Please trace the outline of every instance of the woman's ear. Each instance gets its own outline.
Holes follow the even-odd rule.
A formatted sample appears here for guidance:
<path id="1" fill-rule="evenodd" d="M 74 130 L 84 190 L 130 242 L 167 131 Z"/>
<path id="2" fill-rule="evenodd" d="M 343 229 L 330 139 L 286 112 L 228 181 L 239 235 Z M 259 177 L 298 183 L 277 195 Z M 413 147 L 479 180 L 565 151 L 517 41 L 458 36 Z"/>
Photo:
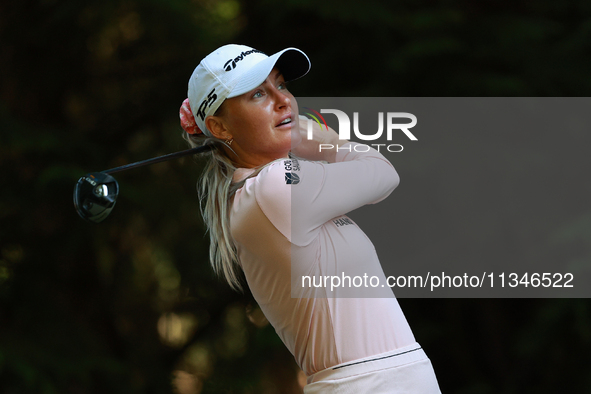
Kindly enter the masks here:
<path id="1" fill-rule="evenodd" d="M 221 117 L 213 115 L 211 115 L 205 118 L 205 124 L 207 128 L 211 133 L 213 137 L 223 140 L 231 139 L 233 137 L 229 133 L 224 124 Z"/>

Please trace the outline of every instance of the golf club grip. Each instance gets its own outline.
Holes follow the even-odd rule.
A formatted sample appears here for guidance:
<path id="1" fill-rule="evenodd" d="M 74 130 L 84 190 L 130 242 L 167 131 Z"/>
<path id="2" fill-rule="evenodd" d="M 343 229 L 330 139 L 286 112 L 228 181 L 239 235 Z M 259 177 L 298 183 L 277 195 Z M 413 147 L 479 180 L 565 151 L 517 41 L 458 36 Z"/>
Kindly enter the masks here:
<path id="1" fill-rule="evenodd" d="M 134 168 L 153 164 L 185 156 L 206 152 L 213 148 L 213 143 L 177 152 L 161 156 L 125 165 L 107 170 L 102 172 L 107 174 L 111 174 L 122 171 Z"/>

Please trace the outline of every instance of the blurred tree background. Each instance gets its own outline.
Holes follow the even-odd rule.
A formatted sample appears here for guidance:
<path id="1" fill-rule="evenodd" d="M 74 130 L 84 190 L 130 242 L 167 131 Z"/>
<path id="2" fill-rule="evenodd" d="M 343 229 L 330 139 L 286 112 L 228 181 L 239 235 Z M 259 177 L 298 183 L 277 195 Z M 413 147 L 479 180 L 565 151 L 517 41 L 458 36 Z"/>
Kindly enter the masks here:
<path id="1" fill-rule="evenodd" d="M 303 377 L 287 350 L 247 296 L 233 293 L 213 275 L 207 262 L 207 238 L 200 218 L 195 187 L 201 163 L 188 158 L 117 174 L 122 191 L 112 216 L 99 226 L 81 221 L 72 205 L 72 190 L 77 179 L 86 173 L 105 169 L 185 148 L 178 122 L 178 109 L 186 94 L 187 79 L 201 58 L 227 42 L 243 43 L 271 53 L 291 45 L 304 50 L 313 61 L 312 73 L 290 87 L 296 96 L 588 96 L 591 92 L 591 3 L 583 1 L 558 2 L 547 0 L 532 2 L 406 1 L 216 0 L 26 0 L 0 3 L 0 153 L 2 193 L 0 199 L 0 393 L 299 393 Z M 401 304 L 420 343 L 429 351 L 444 393 L 591 393 L 588 354 L 591 349 L 591 303 L 585 299 L 401 299 Z M 590 216 L 574 223 L 573 237 L 582 237 L 589 252 Z"/>

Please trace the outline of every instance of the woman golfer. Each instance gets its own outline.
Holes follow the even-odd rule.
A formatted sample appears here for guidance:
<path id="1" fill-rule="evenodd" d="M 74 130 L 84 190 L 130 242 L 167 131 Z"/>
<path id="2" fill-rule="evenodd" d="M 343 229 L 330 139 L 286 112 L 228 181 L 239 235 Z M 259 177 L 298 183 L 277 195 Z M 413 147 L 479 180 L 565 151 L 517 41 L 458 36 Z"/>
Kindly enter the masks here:
<path id="1" fill-rule="evenodd" d="M 298 118 L 298 104 L 284 83 L 304 76 L 311 69 L 308 57 L 298 49 L 289 48 L 270 56 L 247 46 L 227 44 L 205 57 L 189 79 L 188 98 L 181 107 L 181 123 L 191 144 L 215 143 L 200 184 L 203 216 L 211 237 L 210 257 L 214 270 L 223 276 L 233 288 L 240 289 L 242 272 L 255 299 L 308 378 L 304 393 L 439 393 L 439 387 L 429 359 L 417 343 L 397 301 L 388 287 L 353 286 L 346 280 L 360 275 L 377 276 L 382 284 L 386 282 L 373 245 L 355 223 L 344 215 L 360 206 L 380 201 L 388 196 L 398 184 L 398 175 L 390 163 L 374 149 L 339 139 L 335 131 L 314 126 L 309 140 L 307 120 Z M 340 287 L 331 278 L 338 278 Z"/>

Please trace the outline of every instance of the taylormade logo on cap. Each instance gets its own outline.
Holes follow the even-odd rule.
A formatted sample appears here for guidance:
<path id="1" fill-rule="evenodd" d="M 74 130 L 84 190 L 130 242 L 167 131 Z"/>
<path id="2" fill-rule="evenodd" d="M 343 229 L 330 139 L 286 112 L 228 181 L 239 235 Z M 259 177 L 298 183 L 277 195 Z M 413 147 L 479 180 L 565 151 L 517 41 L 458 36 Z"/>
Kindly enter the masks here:
<path id="1" fill-rule="evenodd" d="M 263 52 L 255 49 L 251 49 L 253 50 L 243 52 L 238 56 L 234 58 L 227 61 L 224 65 L 224 67 L 225 71 L 229 71 L 233 70 L 236 66 L 236 63 L 243 59 L 246 56 L 253 53 L 260 53 L 266 56 L 267 55 Z"/>

